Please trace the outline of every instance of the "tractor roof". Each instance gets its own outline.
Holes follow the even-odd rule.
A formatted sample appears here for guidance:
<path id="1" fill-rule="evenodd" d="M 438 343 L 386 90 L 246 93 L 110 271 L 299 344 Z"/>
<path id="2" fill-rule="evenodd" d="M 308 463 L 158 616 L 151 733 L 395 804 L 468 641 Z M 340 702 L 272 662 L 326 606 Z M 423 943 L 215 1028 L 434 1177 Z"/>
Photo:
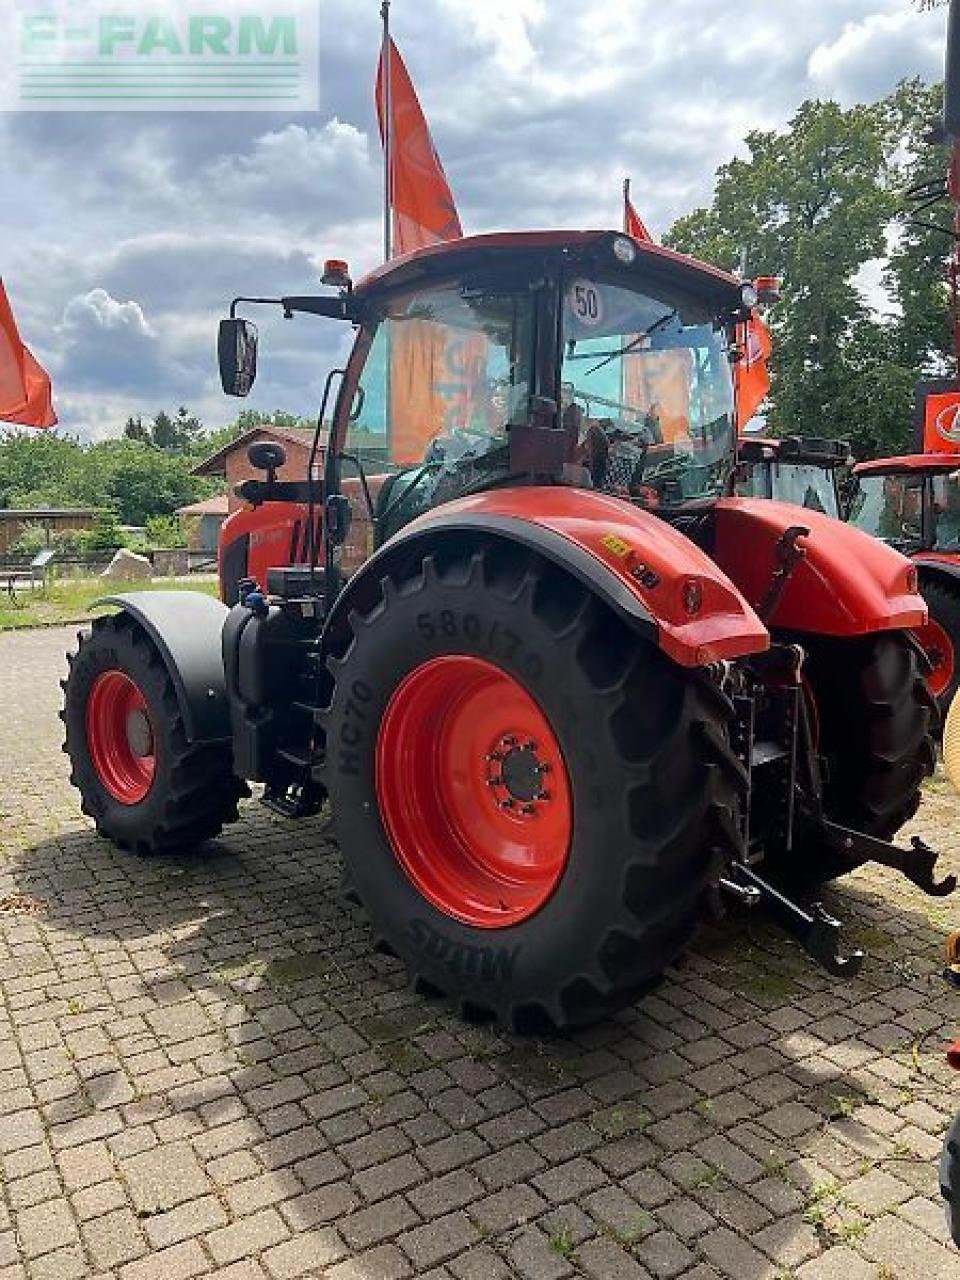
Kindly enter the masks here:
<path id="1" fill-rule="evenodd" d="M 703 297 L 719 309 L 739 307 L 743 282 L 730 273 L 659 245 L 633 240 L 638 255 L 632 267 L 625 267 L 613 256 L 612 243 L 624 233 L 612 231 L 558 231 L 554 230 L 484 234 L 438 243 L 391 260 L 372 271 L 357 284 L 355 291 L 359 299 L 382 290 L 413 285 L 431 277 L 482 265 L 494 265 L 497 260 L 524 253 L 559 255 L 565 252 L 575 258 L 589 258 L 609 247 L 609 266 L 627 270 L 643 269 L 644 274 Z"/>
<path id="2" fill-rule="evenodd" d="M 921 473 L 926 472 L 937 474 L 960 470 L 960 453 L 927 453 L 876 459 L 862 462 L 853 467 L 854 474 L 858 476 L 888 475 L 900 473 Z"/>
<path id="3" fill-rule="evenodd" d="M 739 454 L 747 462 L 756 462 L 775 458 L 782 463 L 810 464 L 828 468 L 837 467 L 848 462 L 850 450 L 847 442 L 829 438 L 794 436 L 776 437 L 746 435 L 740 437 Z"/>

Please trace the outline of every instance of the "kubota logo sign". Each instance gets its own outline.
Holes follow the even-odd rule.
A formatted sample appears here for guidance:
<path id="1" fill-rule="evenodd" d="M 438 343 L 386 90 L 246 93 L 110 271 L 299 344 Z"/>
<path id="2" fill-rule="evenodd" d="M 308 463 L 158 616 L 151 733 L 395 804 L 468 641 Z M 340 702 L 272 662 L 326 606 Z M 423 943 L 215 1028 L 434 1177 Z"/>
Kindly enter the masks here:
<path id="1" fill-rule="evenodd" d="M 318 0 L 225 0 L 195 4 L 177 0 L 160 5 L 143 0 L 8 0 L 0 27 L 0 107 L 9 110 L 83 110 L 296 111 L 317 109 Z"/>
<path id="2" fill-rule="evenodd" d="M 950 391 L 927 395 L 924 406 L 924 434 L 923 447 L 925 452 L 960 452 L 960 391 Z"/>
<path id="3" fill-rule="evenodd" d="M 960 444 L 960 404 L 947 406 L 940 410 L 935 421 L 936 432 L 945 441 L 956 444 Z"/>

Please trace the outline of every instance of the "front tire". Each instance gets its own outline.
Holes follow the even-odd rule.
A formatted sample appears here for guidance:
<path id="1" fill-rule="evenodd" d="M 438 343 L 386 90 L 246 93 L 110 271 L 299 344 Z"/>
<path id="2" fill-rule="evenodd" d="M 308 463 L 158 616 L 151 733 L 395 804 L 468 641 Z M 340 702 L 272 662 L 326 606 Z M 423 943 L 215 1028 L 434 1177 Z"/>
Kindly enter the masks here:
<path id="1" fill-rule="evenodd" d="M 247 787 L 233 774 L 230 752 L 223 744 L 189 744 L 171 678 L 157 649 L 129 615 L 122 613 L 94 620 L 90 633 L 80 633 L 77 654 L 68 654 L 69 676 L 62 684 L 65 699 L 61 715 L 66 731 L 64 749 L 71 761 L 70 782 L 80 791 L 82 811 L 94 820 L 98 832 L 121 848 L 143 854 L 186 851 L 219 834 L 224 824 L 237 820 L 237 803 Z"/>
<path id="2" fill-rule="evenodd" d="M 496 1019 L 520 1032 L 587 1024 L 638 998 L 690 940 L 705 889 L 739 839 L 737 824 L 744 774 L 726 742 L 730 703 L 698 672 L 685 672 L 613 616 L 583 585 L 510 545 L 492 543 L 459 559 L 428 558 L 399 579 L 383 578 L 380 601 L 350 618 L 350 634 L 331 663 L 335 683 L 326 720 L 328 785 L 348 884 L 367 907 L 377 939 L 402 959 L 416 985 L 452 998 L 467 1016 Z"/>

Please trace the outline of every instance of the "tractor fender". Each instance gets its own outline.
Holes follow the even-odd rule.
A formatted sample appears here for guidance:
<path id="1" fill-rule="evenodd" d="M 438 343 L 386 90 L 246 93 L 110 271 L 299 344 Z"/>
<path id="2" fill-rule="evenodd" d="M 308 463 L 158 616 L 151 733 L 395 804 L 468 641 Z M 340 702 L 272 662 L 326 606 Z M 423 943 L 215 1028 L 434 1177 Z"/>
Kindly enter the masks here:
<path id="1" fill-rule="evenodd" d="M 750 605 L 723 572 L 694 543 L 660 519 L 617 498 L 587 490 L 553 486 L 494 490 L 452 501 L 424 513 L 392 537 L 349 582 L 335 606 L 327 627 L 329 633 L 348 612 L 364 586 L 398 564 L 407 565 L 442 539 L 499 538 L 534 551 L 584 583 L 634 629 L 649 636 L 673 661 L 690 668 L 765 650 L 770 636 Z"/>
<path id="2" fill-rule="evenodd" d="M 114 605 L 130 616 L 155 645 L 162 657 L 175 689 L 187 737 L 190 743 L 227 740 L 232 736 L 221 648 L 221 632 L 229 611 L 220 601 L 202 593 L 187 590 L 117 593 L 101 598 L 94 603 Z"/>
<path id="3" fill-rule="evenodd" d="M 917 554 L 911 557 L 918 571 L 921 583 L 925 580 L 944 579 L 956 586 L 960 586 L 960 555 L 956 554 L 930 552 Z"/>
<path id="4" fill-rule="evenodd" d="M 910 559 L 853 526 L 807 508 L 766 499 L 726 498 L 715 503 L 712 552 L 715 559 L 756 609 L 768 595 L 778 564 L 778 546 L 787 530 L 800 525 L 810 531 L 799 543 L 805 554 L 792 571 L 767 623 L 772 627 L 840 637 L 860 636 L 886 630 L 907 629 L 923 625 L 927 619 L 926 605 L 917 590 L 917 569 Z"/>

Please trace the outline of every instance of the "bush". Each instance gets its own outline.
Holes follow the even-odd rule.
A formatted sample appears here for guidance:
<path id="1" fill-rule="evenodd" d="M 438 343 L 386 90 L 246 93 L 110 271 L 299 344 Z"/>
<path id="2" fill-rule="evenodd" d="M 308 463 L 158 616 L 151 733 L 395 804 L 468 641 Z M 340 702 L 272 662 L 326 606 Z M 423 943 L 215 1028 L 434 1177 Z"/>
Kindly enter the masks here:
<path id="1" fill-rule="evenodd" d="M 185 547 L 187 543 L 186 531 L 182 526 L 180 520 L 175 516 L 154 516 L 148 518 L 146 522 L 146 544 L 152 548 L 168 548 L 173 549 Z"/>
<path id="2" fill-rule="evenodd" d="M 98 514 L 92 527 L 81 532 L 77 540 L 78 550 L 85 555 L 94 555 L 105 552 L 114 552 L 124 544 L 124 536 L 116 516 L 113 512 L 104 511 Z"/>
<path id="3" fill-rule="evenodd" d="M 49 539 L 47 530 L 42 524 L 32 522 L 23 526 L 18 537 L 11 545 L 10 549 L 12 553 L 19 555 L 34 555 L 48 546 L 52 540 Z"/>

